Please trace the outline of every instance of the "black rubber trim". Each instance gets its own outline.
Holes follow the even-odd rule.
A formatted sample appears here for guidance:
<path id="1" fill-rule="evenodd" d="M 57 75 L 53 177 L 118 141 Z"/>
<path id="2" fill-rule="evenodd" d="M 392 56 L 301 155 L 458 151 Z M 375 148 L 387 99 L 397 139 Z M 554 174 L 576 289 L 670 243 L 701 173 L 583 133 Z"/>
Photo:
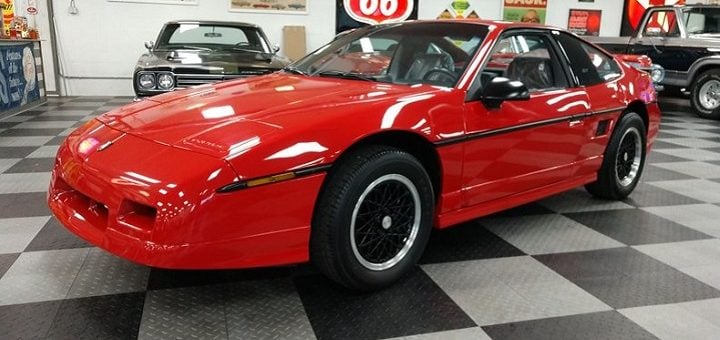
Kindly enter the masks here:
<path id="1" fill-rule="evenodd" d="M 216 192 L 221 193 L 228 193 L 248 188 L 247 182 L 251 181 L 255 179 L 270 177 L 277 175 L 283 174 L 288 172 L 284 172 L 277 174 L 259 177 L 251 179 L 241 181 L 237 181 L 226 185 L 222 187 L 217 189 Z M 322 165 L 314 166 L 293 171 L 295 177 L 286 180 L 289 180 L 308 176 L 327 171 L 332 167 L 332 164 L 324 164 Z M 270 184 L 279 183 L 284 181 L 277 181 L 279 182 L 267 183 Z"/>
<path id="2" fill-rule="evenodd" d="M 471 140 L 493 136 L 517 131 L 532 128 L 550 125 L 562 122 L 578 121 L 589 117 L 611 113 L 625 110 L 625 107 L 619 107 L 610 109 L 567 116 L 533 122 L 507 127 L 491 130 L 469 134 L 462 136 L 441 140 L 433 143 L 435 146 L 440 147 L 460 143 Z"/>

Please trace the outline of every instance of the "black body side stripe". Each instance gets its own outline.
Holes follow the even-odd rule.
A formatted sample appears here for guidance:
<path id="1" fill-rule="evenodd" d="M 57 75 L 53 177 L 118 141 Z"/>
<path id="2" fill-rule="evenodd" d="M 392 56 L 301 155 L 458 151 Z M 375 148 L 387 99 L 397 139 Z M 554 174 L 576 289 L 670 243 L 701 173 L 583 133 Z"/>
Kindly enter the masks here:
<path id="1" fill-rule="evenodd" d="M 486 131 L 478 132 L 462 136 L 450 138 L 434 142 L 434 145 L 438 147 L 450 145 L 476 139 L 488 137 L 513 132 L 520 130 L 534 128 L 558 123 L 568 121 L 566 122 L 581 120 L 589 117 L 611 113 L 625 110 L 625 107 L 620 107 L 598 111 L 561 117 L 538 121 Z"/>
<path id="2" fill-rule="evenodd" d="M 332 164 L 324 164 L 322 165 L 314 166 L 297 170 L 294 171 L 296 177 L 300 177 L 307 176 L 327 171 L 328 170 L 332 167 Z"/>
<path id="3" fill-rule="evenodd" d="M 260 177 L 258 178 L 248 179 L 231 183 L 217 189 L 216 192 L 221 193 L 227 193 L 236 191 L 248 188 L 248 182 L 261 178 L 265 178 L 282 175 L 283 174 L 291 173 L 295 176 L 293 177 L 261 185 L 266 185 L 284 181 L 308 176 L 313 175 L 319 173 L 325 172 L 332 167 L 332 163 L 330 164 L 326 164 L 315 166 L 313 166 L 293 171 Z"/>

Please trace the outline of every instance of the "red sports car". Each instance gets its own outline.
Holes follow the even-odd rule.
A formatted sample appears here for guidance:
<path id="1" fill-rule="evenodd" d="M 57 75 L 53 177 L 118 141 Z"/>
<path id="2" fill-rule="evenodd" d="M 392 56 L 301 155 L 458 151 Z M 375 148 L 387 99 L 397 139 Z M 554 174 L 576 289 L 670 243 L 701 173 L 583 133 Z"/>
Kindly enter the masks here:
<path id="1" fill-rule="evenodd" d="M 150 266 L 189 269 L 244 268 L 311 261 L 327 276 L 351 288 L 374 289 L 391 283 L 412 268 L 424 250 L 431 228 L 444 228 L 584 185 L 592 195 L 618 200 L 632 193 L 642 172 L 646 155 L 658 131 L 660 114 L 651 77 L 562 29 L 487 21 L 421 21 L 365 27 L 342 36 L 280 72 L 264 76 L 209 85 L 157 96 L 108 112 L 73 132 L 59 149 L 49 192 L 49 206 L 60 221 L 80 237 L 118 256 Z"/>

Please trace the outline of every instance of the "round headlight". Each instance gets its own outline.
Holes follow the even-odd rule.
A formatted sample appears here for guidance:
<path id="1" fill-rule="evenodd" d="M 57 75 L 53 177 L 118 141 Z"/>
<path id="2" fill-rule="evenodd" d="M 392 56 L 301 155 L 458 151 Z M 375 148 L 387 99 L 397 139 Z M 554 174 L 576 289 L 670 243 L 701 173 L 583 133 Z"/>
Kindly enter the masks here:
<path id="1" fill-rule="evenodd" d="M 138 82 L 139 86 L 144 89 L 151 89 L 155 87 L 155 78 L 154 74 L 146 73 L 139 75 Z"/>
<path id="2" fill-rule="evenodd" d="M 174 86 L 174 80 L 172 75 L 170 74 L 164 73 L 159 75 L 157 81 L 159 89 L 168 90 L 173 88 Z"/>
<path id="3" fill-rule="evenodd" d="M 653 82 L 658 83 L 662 82 L 664 79 L 665 75 L 665 71 L 663 67 L 659 65 L 655 64 L 654 64 L 651 69 L 650 73 L 651 79 L 652 77 Z"/>

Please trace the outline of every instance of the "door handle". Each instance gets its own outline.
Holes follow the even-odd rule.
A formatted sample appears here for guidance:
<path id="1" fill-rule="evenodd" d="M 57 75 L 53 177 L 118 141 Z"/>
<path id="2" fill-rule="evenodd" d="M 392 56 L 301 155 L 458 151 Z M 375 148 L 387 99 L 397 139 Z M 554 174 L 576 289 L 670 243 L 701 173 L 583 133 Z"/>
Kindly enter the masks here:
<path id="1" fill-rule="evenodd" d="M 582 118 L 577 118 L 579 119 L 573 119 L 569 121 L 569 126 L 572 127 L 580 125 L 583 125 L 583 121 Z"/>

